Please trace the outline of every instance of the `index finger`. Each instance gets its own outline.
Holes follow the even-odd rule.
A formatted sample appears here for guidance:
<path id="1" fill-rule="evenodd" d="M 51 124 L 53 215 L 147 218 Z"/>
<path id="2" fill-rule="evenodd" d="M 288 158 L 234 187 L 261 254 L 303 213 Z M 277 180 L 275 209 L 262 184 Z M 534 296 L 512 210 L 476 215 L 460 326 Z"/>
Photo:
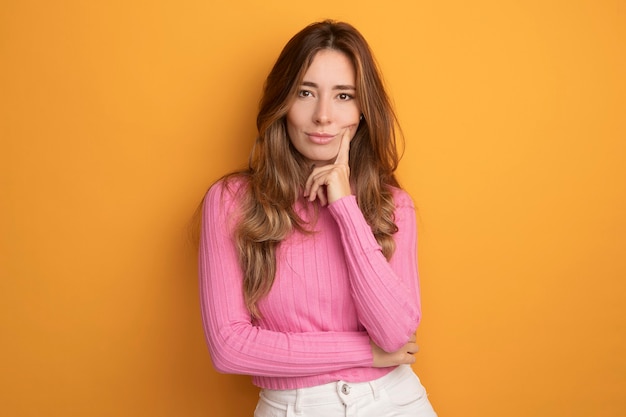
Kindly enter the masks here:
<path id="1" fill-rule="evenodd" d="M 347 127 L 343 132 L 339 148 L 338 154 L 334 163 L 336 165 L 349 165 L 349 157 L 350 143 L 351 139 L 350 134 L 351 127 Z"/>

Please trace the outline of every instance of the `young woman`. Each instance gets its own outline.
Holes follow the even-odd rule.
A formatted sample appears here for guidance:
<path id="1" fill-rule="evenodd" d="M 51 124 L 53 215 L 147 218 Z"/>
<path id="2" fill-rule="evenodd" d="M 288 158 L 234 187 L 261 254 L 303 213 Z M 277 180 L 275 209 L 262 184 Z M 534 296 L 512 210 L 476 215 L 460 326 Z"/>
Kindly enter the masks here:
<path id="1" fill-rule="evenodd" d="M 266 80 L 257 121 L 258 137 L 252 150 L 248 170 L 227 175 L 211 187 L 204 200 L 199 259 L 200 288 L 204 328 L 214 367 L 220 372 L 253 375 L 253 382 L 262 389 L 255 416 L 435 416 L 421 383 L 410 367 L 417 349 L 414 334 L 421 318 L 416 253 L 415 209 L 409 196 L 399 187 L 394 174 L 398 161 L 395 139 L 396 120 L 370 49 L 361 34 L 349 24 L 326 21 L 307 26 L 287 43 Z"/>

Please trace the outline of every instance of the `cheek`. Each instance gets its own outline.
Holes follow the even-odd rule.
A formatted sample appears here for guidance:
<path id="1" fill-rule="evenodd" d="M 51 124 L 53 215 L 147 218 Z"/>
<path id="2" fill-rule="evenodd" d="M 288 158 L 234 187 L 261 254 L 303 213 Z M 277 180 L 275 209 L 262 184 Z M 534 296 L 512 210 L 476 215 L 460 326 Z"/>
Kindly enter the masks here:
<path id="1" fill-rule="evenodd" d="M 354 106 L 347 110 L 344 114 L 344 120 L 347 122 L 351 123 L 355 123 L 359 121 L 360 115 L 361 114 L 360 109 L 356 106 Z"/>
<path id="2" fill-rule="evenodd" d="M 288 126 L 297 127 L 303 125 L 306 119 L 307 115 L 307 111 L 306 107 L 301 104 L 303 103 L 296 102 L 291 106 L 286 115 L 286 119 Z"/>
<path id="3" fill-rule="evenodd" d="M 287 133 L 290 138 L 291 139 L 296 130 L 296 126 L 294 121 L 292 117 L 291 118 L 289 114 L 288 113 L 285 119 L 285 122 Z"/>

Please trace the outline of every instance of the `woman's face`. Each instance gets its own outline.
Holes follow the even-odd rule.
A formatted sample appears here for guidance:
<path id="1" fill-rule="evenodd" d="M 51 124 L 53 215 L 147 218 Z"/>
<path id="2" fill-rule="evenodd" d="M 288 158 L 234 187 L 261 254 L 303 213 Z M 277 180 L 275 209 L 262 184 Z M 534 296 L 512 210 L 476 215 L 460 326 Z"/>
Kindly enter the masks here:
<path id="1" fill-rule="evenodd" d="M 341 52 L 330 49 L 323 49 L 316 54 L 299 87 L 297 97 L 286 115 L 287 131 L 291 142 L 298 152 L 312 163 L 318 166 L 333 163 L 338 153 L 342 135 L 346 129 L 350 129 L 350 139 L 354 135 L 359 122 L 360 112 L 356 97 L 356 89 L 355 70 L 351 62 L 346 55 Z"/>

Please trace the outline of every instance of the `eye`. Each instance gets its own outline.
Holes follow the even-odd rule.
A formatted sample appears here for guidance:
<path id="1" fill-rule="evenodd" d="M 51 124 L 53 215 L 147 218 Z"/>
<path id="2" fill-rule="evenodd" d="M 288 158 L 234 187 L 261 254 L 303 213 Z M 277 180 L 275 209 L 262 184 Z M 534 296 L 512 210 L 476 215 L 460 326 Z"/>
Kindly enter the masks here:
<path id="1" fill-rule="evenodd" d="M 312 92 L 308 90 L 300 90 L 298 93 L 298 97 L 310 97 L 312 96 Z"/>
<path id="2" fill-rule="evenodd" d="M 343 101 L 347 101 L 352 99 L 355 98 L 351 95 L 346 93 L 340 93 L 338 96 L 339 100 Z"/>

